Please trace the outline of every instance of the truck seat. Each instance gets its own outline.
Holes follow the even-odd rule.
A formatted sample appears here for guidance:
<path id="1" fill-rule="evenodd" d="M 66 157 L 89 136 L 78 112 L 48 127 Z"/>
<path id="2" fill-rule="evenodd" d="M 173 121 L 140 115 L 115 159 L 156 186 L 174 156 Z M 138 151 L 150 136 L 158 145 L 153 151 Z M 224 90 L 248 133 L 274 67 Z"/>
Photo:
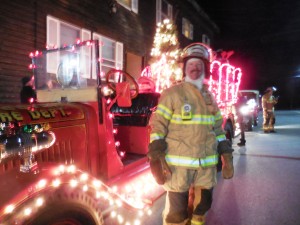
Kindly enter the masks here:
<path id="1" fill-rule="evenodd" d="M 114 119 L 113 122 L 115 126 L 121 125 L 124 126 L 147 126 L 150 118 L 158 103 L 158 100 L 160 96 L 160 93 L 140 93 L 136 98 L 132 99 L 132 106 L 130 107 L 119 107 L 116 103 L 112 106 L 110 111 L 114 115 Z"/>

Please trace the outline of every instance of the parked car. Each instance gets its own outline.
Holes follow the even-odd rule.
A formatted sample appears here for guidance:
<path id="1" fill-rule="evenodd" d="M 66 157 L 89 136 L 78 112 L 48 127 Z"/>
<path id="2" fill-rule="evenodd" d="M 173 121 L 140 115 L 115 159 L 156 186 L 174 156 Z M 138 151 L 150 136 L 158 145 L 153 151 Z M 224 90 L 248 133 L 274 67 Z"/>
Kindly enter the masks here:
<path id="1" fill-rule="evenodd" d="M 258 114 L 260 110 L 259 93 L 259 91 L 257 90 L 239 90 L 239 96 L 240 96 L 247 99 L 246 104 L 242 107 L 239 109 L 241 114 L 243 115 L 243 124 L 245 125 L 245 129 L 252 132 L 253 126 L 257 126 L 258 122 Z"/>

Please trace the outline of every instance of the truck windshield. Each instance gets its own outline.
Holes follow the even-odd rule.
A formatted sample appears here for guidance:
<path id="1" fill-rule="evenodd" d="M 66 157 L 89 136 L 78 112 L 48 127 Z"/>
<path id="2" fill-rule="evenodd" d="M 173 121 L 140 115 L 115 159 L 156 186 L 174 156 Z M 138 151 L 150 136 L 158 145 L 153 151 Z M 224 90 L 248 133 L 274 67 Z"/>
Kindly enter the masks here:
<path id="1" fill-rule="evenodd" d="M 35 52 L 32 57 L 36 89 L 39 90 L 46 90 L 72 88 L 78 88 L 97 87 L 99 83 L 96 78 L 99 77 L 99 66 L 97 66 L 99 56 L 96 51 L 98 51 L 98 41 L 87 41 L 55 49 L 51 49 L 41 52 Z"/>

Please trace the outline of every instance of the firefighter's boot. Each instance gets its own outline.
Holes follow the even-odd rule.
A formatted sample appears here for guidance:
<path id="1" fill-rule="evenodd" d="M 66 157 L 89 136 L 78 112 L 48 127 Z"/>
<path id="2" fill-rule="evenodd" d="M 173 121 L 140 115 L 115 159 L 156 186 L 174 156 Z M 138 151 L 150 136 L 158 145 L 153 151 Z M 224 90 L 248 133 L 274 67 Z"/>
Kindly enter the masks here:
<path id="1" fill-rule="evenodd" d="M 188 225 L 189 221 L 188 223 L 188 219 L 184 220 L 183 222 L 179 223 L 168 223 L 165 221 L 163 221 L 163 225 Z"/>
<path id="2" fill-rule="evenodd" d="M 233 177 L 234 171 L 233 162 L 233 158 L 232 153 L 225 153 L 221 155 L 222 165 L 222 175 L 224 179 L 231 179 Z"/>
<path id="3" fill-rule="evenodd" d="M 245 146 L 246 140 L 242 139 L 241 138 L 239 143 L 236 144 L 239 146 Z"/>
<path id="4" fill-rule="evenodd" d="M 205 216 L 203 215 L 195 215 L 195 213 L 192 217 L 190 224 L 191 225 L 204 225 L 205 223 Z"/>

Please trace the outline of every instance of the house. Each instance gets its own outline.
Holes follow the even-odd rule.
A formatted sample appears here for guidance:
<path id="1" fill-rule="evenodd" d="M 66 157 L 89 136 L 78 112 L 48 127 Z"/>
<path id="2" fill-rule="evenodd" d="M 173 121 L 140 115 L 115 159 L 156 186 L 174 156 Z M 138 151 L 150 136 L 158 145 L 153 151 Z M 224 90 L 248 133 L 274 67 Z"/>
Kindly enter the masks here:
<path id="1" fill-rule="evenodd" d="M 198 4 L 196 0 L 149 0 L 145 1 L 133 0 L 45 0 L 41 1 L 35 0 L 2 0 L 0 11 L 0 102 L 20 103 L 21 77 L 33 75 L 29 67 L 31 60 L 28 53 L 47 48 L 54 48 L 73 43 L 77 40 L 99 39 L 101 44 L 100 49 L 101 58 L 100 69 L 104 74 L 112 68 L 123 69 L 136 78 L 140 76 L 141 71 L 147 64 L 149 60 L 157 23 L 169 18 L 177 26 L 179 43 L 182 48 L 190 43 L 199 41 L 211 45 L 219 29 Z"/>

